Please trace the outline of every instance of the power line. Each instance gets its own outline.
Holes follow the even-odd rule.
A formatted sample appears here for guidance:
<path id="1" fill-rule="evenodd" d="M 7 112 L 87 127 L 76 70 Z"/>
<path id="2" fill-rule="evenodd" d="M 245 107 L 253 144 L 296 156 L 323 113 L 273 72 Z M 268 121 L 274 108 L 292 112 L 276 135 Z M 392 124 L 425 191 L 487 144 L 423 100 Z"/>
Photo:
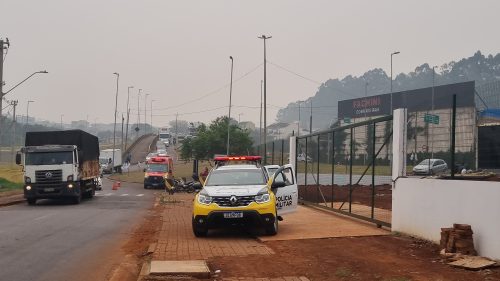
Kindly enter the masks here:
<path id="1" fill-rule="evenodd" d="M 215 90 L 196 98 L 177 105 L 163 108 L 155 108 L 152 110 L 164 110 L 181 107 L 182 106 L 190 103 L 193 102 L 199 101 L 217 93 L 218 93 L 229 86 L 231 84 L 229 83 L 228 83 L 223 86 Z M 233 81 L 233 84 L 236 83 L 244 78 L 254 72 L 258 69 L 264 64 L 260 62 L 260 64 L 253 68 L 249 71 L 243 75 Z"/>

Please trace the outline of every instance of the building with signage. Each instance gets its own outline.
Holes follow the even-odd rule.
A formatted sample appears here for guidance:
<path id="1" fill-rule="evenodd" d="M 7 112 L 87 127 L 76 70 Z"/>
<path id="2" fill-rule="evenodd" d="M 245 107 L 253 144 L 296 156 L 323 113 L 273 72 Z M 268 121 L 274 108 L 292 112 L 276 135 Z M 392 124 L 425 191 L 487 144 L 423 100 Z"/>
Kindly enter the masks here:
<path id="1" fill-rule="evenodd" d="M 450 151 L 451 141 L 451 129 L 453 96 L 456 95 L 456 152 L 472 153 L 476 151 L 477 123 L 475 101 L 475 83 L 472 81 L 411 90 L 367 97 L 340 101 L 338 103 L 338 119 L 341 125 L 360 122 L 365 120 L 382 116 L 390 115 L 393 109 L 402 108 L 408 108 L 408 125 L 407 129 L 408 135 L 408 153 L 424 153 L 426 158 L 431 157 L 430 153 L 444 153 Z M 363 141 L 367 139 L 367 129 L 359 128 L 355 133 L 355 138 L 361 149 L 357 149 L 357 153 L 362 154 L 366 145 Z M 379 125 L 376 129 L 377 138 L 383 139 L 391 130 Z"/>

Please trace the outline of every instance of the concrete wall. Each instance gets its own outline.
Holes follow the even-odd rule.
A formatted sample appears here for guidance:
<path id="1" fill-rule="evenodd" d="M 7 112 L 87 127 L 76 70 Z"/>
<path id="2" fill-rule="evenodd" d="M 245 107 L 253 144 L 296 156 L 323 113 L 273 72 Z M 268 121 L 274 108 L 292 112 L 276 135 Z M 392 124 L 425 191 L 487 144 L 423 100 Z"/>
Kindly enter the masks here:
<path id="1" fill-rule="evenodd" d="M 433 241 L 439 243 L 441 227 L 450 227 L 455 223 L 471 224 L 474 235 L 474 243 L 479 255 L 500 260 L 500 182 L 487 182 L 407 178 L 401 178 L 396 181 L 393 192 L 392 230 Z"/>

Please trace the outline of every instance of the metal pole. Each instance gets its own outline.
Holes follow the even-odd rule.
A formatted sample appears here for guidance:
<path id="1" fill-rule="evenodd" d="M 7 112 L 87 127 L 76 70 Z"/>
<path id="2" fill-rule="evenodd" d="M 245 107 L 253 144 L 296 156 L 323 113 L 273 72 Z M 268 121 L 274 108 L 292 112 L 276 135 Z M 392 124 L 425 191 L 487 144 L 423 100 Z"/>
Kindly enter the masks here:
<path id="1" fill-rule="evenodd" d="M 61 114 L 60 117 L 60 123 L 61 131 L 63 128 L 63 119 L 62 121 L 64 114 Z"/>
<path id="2" fill-rule="evenodd" d="M 263 39 L 264 47 L 264 160 L 264 164 L 267 164 L 267 85 L 266 64 L 267 64 L 266 57 L 266 40 L 272 38 L 272 36 L 269 36 L 263 35 L 257 38 Z"/>
<path id="3" fill-rule="evenodd" d="M 335 143 L 334 138 L 335 134 L 333 130 L 331 136 L 332 140 L 331 151 L 331 168 L 332 170 L 331 175 L 332 173 L 331 182 L 331 201 L 332 199 L 331 205 L 332 210 L 334 206 L 334 188 L 335 178 L 334 180 L 335 172 L 335 157 L 334 159 L 335 153 Z"/>
<path id="4" fill-rule="evenodd" d="M 140 98 L 142 89 L 139 89 L 138 93 L 137 102 L 137 118 L 136 131 L 136 135 L 137 139 L 139 137 L 140 123 Z"/>
<path id="5" fill-rule="evenodd" d="M 301 109 L 300 107 L 301 101 L 299 101 L 298 104 L 298 125 L 297 132 L 297 136 L 300 136 L 300 123 L 301 119 L 300 116 L 301 118 L 300 113 Z"/>
<path id="6" fill-rule="evenodd" d="M 310 115 L 310 134 L 312 134 L 312 100 L 311 98 L 310 107 L 310 112 L 311 110 Z"/>
<path id="7" fill-rule="evenodd" d="M 121 144 L 122 154 L 124 151 L 124 119 L 125 121 L 124 116 L 122 112 L 122 117 L 121 132 Z"/>
<path id="8" fill-rule="evenodd" d="M 150 111 L 150 117 L 151 133 L 153 133 L 153 110 L 152 106 L 154 101 L 157 101 L 155 100 L 151 100 Z"/>
<path id="9" fill-rule="evenodd" d="M 9 46 L 9 42 L 7 38 L 5 42 L 3 39 L 0 39 L 0 56 L 1 54 L 0 61 L 0 137 L 3 133 L 3 114 L 2 109 L 3 111 L 3 98 L 5 94 L 3 92 L 3 82 L 4 84 L 3 77 L 3 71 L 4 53 L 4 49 L 7 49 Z M 1 142 L 1 137 L 0 139 L 0 144 Z"/>
<path id="10" fill-rule="evenodd" d="M 125 141 L 125 145 L 124 150 L 126 150 L 128 145 L 128 138 L 129 124 L 130 110 L 129 103 L 130 89 L 134 87 L 135 86 L 129 86 L 127 92 L 128 92 L 127 97 L 127 119 L 126 126 Z"/>
<path id="11" fill-rule="evenodd" d="M 435 89 L 435 67 L 437 66 L 433 66 L 432 68 L 433 72 L 432 79 L 432 87 L 431 110 L 433 115 L 435 114 L 434 111 L 435 107 L 434 109 Z M 432 127 L 431 134 L 431 159 L 435 158 L 434 157 L 433 145 L 434 143 L 434 124 L 428 124 Z"/>
<path id="12" fill-rule="evenodd" d="M 373 123 L 372 142 L 372 156 L 371 154 L 372 160 L 372 191 L 371 206 L 371 218 L 374 219 L 374 215 L 375 195 L 375 158 L 376 154 L 375 150 L 376 146 L 376 123 Z"/>
<path id="13" fill-rule="evenodd" d="M 261 151 L 262 143 L 262 109 L 263 103 L 262 105 L 263 91 L 263 80 L 261 80 L 261 85 L 260 108 L 260 113 L 259 130 L 259 155 L 262 155 L 260 149 Z"/>
<path id="14" fill-rule="evenodd" d="M 29 104 L 35 101 L 30 100 L 28 101 L 27 102 L 26 117 L 26 124 L 25 122 L 26 129 L 29 123 Z"/>
<path id="15" fill-rule="evenodd" d="M 230 150 L 230 131 L 231 113 L 232 94 L 232 88 L 233 70 L 233 65 L 234 61 L 232 56 L 230 56 L 231 64 L 230 84 L 229 106 L 228 120 L 227 127 L 227 150 L 226 155 L 229 156 Z"/>
<path id="16" fill-rule="evenodd" d="M 112 162 L 111 173 L 115 172 L 114 171 L 115 163 L 115 159 L 116 139 L 116 127 L 117 107 L 118 94 L 119 78 L 119 73 L 116 72 L 112 74 L 115 74 L 116 76 L 116 86 L 115 105 L 114 120 L 113 139 L 113 145 Z"/>
<path id="17" fill-rule="evenodd" d="M 391 113 L 390 113 L 392 116 L 393 106 L 393 55 L 396 55 L 400 53 L 401 52 L 398 51 L 391 53 L 390 59 L 391 57 L 391 62 L 390 85 L 390 95 L 391 99 L 390 108 Z"/>
<path id="18" fill-rule="evenodd" d="M 147 98 L 149 95 L 150 94 L 145 94 L 144 107 L 145 111 L 144 109 L 144 134 L 146 134 L 147 130 Z"/>
<path id="19" fill-rule="evenodd" d="M 451 125 L 452 130 L 451 135 L 452 133 L 451 140 L 451 178 L 455 178 L 455 145 L 456 137 L 455 139 L 456 123 L 456 94 L 453 95 L 452 122 L 452 127 Z"/>
<path id="20" fill-rule="evenodd" d="M 13 133 L 12 131 L 11 146 L 11 159 L 14 158 L 14 149 L 16 137 L 16 118 L 17 120 L 16 113 L 16 108 L 18 104 L 18 100 L 10 102 L 12 103 L 10 104 L 13 105 L 13 112 L 12 127 Z"/>
<path id="21" fill-rule="evenodd" d="M 350 146 L 349 167 L 350 165 L 349 170 L 349 213 L 353 212 L 352 211 L 352 180 L 353 156 L 353 135 L 354 131 L 352 127 L 350 129 Z"/>

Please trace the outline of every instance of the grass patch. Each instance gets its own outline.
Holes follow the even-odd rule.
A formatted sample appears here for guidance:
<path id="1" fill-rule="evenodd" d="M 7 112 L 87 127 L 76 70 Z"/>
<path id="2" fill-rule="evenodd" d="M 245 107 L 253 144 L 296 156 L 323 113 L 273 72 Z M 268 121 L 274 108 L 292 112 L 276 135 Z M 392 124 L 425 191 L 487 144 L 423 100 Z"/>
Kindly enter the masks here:
<path id="1" fill-rule="evenodd" d="M 0 193 L 3 192 L 18 190 L 22 190 L 23 186 L 23 183 L 15 183 L 10 181 L 3 178 L 0 178 Z"/>
<path id="2" fill-rule="evenodd" d="M 0 193 L 5 192 L 11 191 L 22 190 L 23 186 L 23 172 L 21 166 L 5 165 L 0 165 Z"/>
<path id="3" fill-rule="evenodd" d="M 134 171 L 132 172 L 123 172 L 123 174 L 114 174 L 109 176 L 109 179 L 114 180 L 133 183 L 138 183 L 142 184 L 144 181 L 144 172 L 142 171 Z"/>

